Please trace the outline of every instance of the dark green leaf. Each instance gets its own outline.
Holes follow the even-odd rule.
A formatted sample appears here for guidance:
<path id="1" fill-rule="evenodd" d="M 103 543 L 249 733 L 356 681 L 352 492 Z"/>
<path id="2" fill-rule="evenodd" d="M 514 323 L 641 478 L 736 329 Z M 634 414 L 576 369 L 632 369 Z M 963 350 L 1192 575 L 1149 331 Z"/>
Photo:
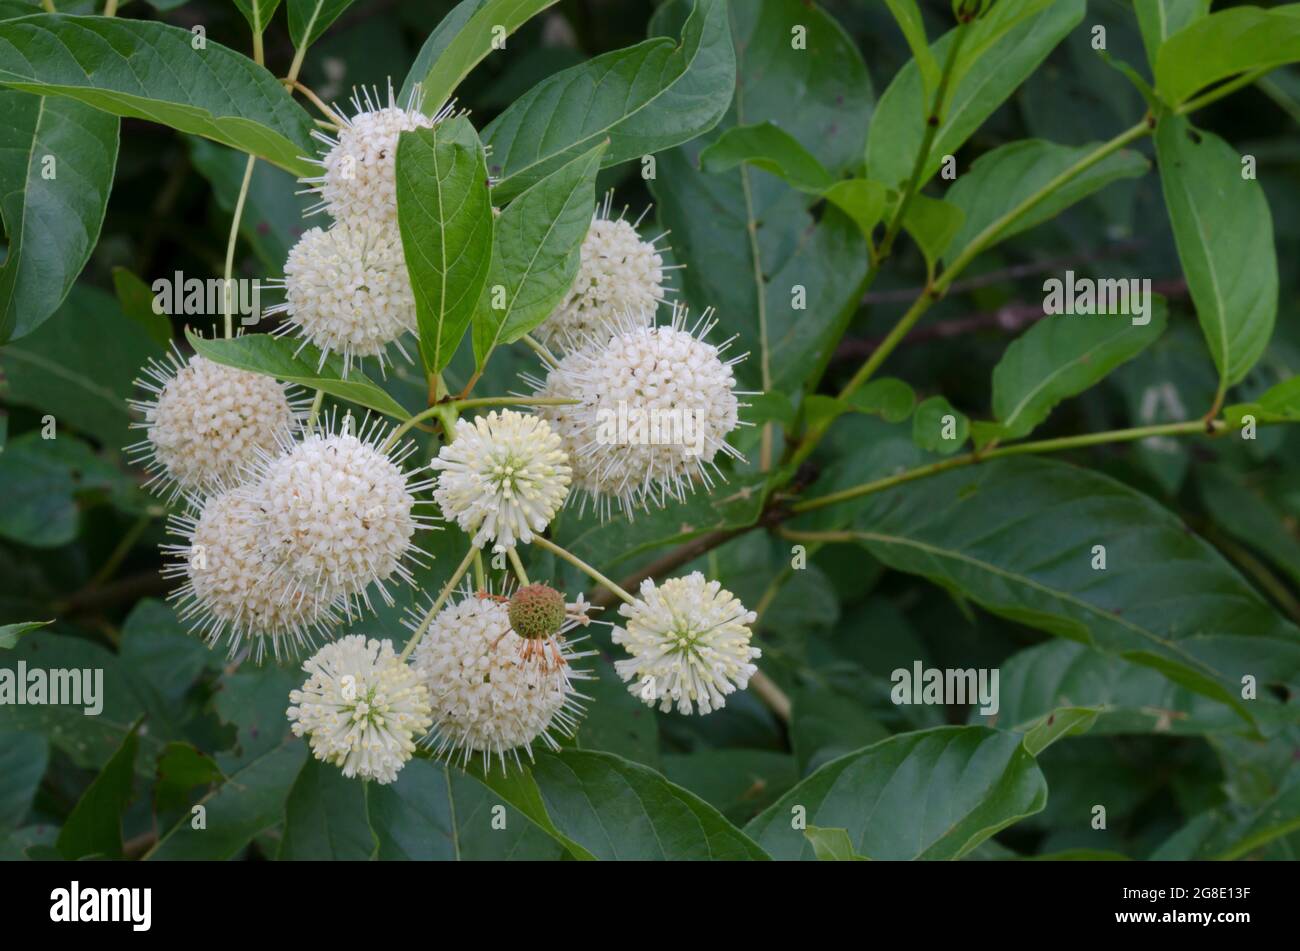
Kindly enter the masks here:
<path id="1" fill-rule="evenodd" d="M 1134 5 L 1148 61 L 1153 67 L 1156 63 L 1160 49 L 1169 38 L 1209 12 L 1211 0 L 1147 0 Z"/>
<path id="2" fill-rule="evenodd" d="M 483 295 L 474 316 L 473 346 L 478 368 L 482 368 L 497 345 L 516 341 L 544 321 L 569 292 L 580 261 L 581 245 L 589 228 L 595 202 L 595 179 L 605 145 L 601 144 L 545 177 L 519 196 L 496 218 L 492 246 L 492 259 Z"/>
<path id="3" fill-rule="evenodd" d="M 287 0 L 287 11 L 289 32 L 295 48 L 302 50 L 314 43 L 351 4 L 354 0 Z"/>
<path id="4" fill-rule="evenodd" d="M 627 49 L 610 52 L 547 78 L 524 95 L 484 129 L 483 137 L 490 150 L 492 172 L 499 180 L 492 192 L 498 202 L 517 194 L 604 141 L 610 142 L 600 161 L 606 167 L 680 144 L 714 127 L 727 110 L 735 85 L 735 62 L 725 0 L 696 0 L 696 7 L 684 27 L 680 44 L 659 36 Z"/>
<path id="5" fill-rule="evenodd" d="M 156 312 L 154 307 L 155 295 L 148 285 L 127 268 L 118 266 L 112 271 L 115 294 L 121 311 L 143 329 L 153 342 L 161 349 L 168 347 L 172 340 L 172 327 L 166 315 Z"/>
<path id="6" fill-rule="evenodd" d="M 280 0 L 233 0 L 236 6 L 244 16 L 254 34 L 259 35 L 263 34 L 270 23 L 276 10 L 280 4 Z"/>
<path id="7" fill-rule="evenodd" d="M 127 735 L 118 750 L 80 798 L 60 831 L 56 845 L 64 858 L 71 860 L 91 855 L 101 855 L 111 859 L 122 858 L 122 816 L 131 797 L 135 760 L 138 747 L 137 724 Z"/>
<path id="8" fill-rule="evenodd" d="M 118 120 L 79 102 L 53 97 L 42 97 L 15 90 L 0 90 L 0 165 L 0 210 L 9 247 L 0 272 L 0 344 L 29 334 L 56 311 L 89 258 L 99 236 L 114 175 L 118 149 Z"/>
<path id="9" fill-rule="evenodd" d="M 931 198 L 918 194 L 913 196 L 907 207 L 902 223 L 904 228 L 918 245 L 925 259 L 929 275 L 932 280 L 940 258 L 946 258 L 948 249 L 963 225 L 965 214 L 961 208 L 944 200 Z"/>
<path id="10" fill-rule="evenodd" d="M 792 136 L 771 122 L 767 121 L 759 124 L 729 128 L 700 153 L 700 164 L 705 171 L 715 173 L 730 170 L 746 162 L 781 178 L 793 187 L 815 194 L 824 193 L 834 182 L 832 176 L 808 150 Z"/>
<path id="11" fill-rule="evenodd" d="M 303 158 L 315 153 L 310 136 L 313 121 L 266 69 L 222 45 L 199 38 L 188 30 L 157 22 L 60 15 L 41 15 L 0 22 L 0 83 L 35 94 L 66 96 L 114 115 L 147 119 L 218 141 L 262 157 L 297 175 L 312 175 L 314 167 Z"/>
<path id="12" fill-rule="evenodd" d="M 494 222 L 483 149 L 471 123 L 462 116 L 428 129 L 402 134 L 398 149 L 396 171 L 399 220 L 404 250 L 417 308 L 421 356 L 428 373 L 442 373 L 468 329 L 487 277 L 492 259 Z"/>
<path id="13" fill-rule="evenodd" d="M 1180 105 L 1202 88 L 1244 72 L 1271 68 L 1300 60 L 1300 5 L 1291 4 L 1274 10 L 1246 7 L 1219 11 L 1198 19 L 1168 38 L 1159 49 L 1154 68 L 1157 90 L 1170 105 Z"/>
<path id="14" fill-rule="evenodd" d="M 917 446 L 928 451 L 949 455 L 960 449 L 968 439 L 970 432 L 970 422 L 967 416 L 954 409 L 943 396 L 934 396 L 923 401 L 917 406 L 913 420 L 913 438 Z"/>
<path id="15" fill-rule="evenodd" d="M 1225 141 L 1209 133 L 1195 130 L 1185 117 L 1164 116 L 1156 130 L 1156 144 L 1164 193 L 1180 258 L 1202 329 L 1223 383 L 1229 386 L 1242 380 L 1267 348 L 1278 308 L 1278 270 L 1269 205 L 1259 181 L 1243 178 L 1241 156 Z M 1293 21 L 1300 32 L 1300 18 Z"/>
<path id="16" fill-rule="evenodd" d="M 52 621 L 36 621 L 13 624 L 0 625 L 0 649 L 11 649 L 16 646 L 19 638 L 30 631 L 38 629 L 52 623 Z"/>
<path id="17" fill-rule="evenodd" d="M 898 735 L 828 763 L 807 778 L 746 827 L 746 831 L 776 859 L 812 859 L 816 854 L 795 819 L 802 817 L 807 827 L 845 828 L 855 853 L 871 859 L 957 859 L 1003 828 L 1042 809 L 1047 800 L 1047 786 L 1032 756 L 1026 751 L 1019 736 L 978 727 L 943 727 Z"/>
<path id="18" fill-rule="evenodd" d="M 375 857 L 380 844 L 369 826 L 367 807 L 368 783 L 345 777 L 338 766 L 324 763 L 312 757 L 305 761 L 286 802 L 285 825 L 278 858 L 282 860 L 363 860 Z"/>
<path id="19" fill-rule="evenodd" d="M 321 364 L 319 350 L 296 340 L 264 334 L 247 335 L 231 339 L 204 339 L 187 330 L 187 338 L 198 354 L 218 363 L 275 377 L 286 382 L 316 388 L 337 397 L 403 420 L 410 418 L 410 414 L 385 391 L 355 368 L 344 377 L 342 371 L 342 357 L 333 353 Z"/>
<path id="20" fill-rule="evenodd" d="M 827 829 L 811 826 L 804 830 L 804 834 L 813 848 L 817 861 L 867 861 L 864 857 L 856 854 L 853 849 L 853 845 L 847 831 L 842 828 Z"/>
<path id="21" fill-rule="evenodd" d="M 48 743 L 44 737 L 34 733 L 5 733 L 0 733 L 0 839 L 21 826 L 30 809 L 45 772 L 49 756 Z"/>

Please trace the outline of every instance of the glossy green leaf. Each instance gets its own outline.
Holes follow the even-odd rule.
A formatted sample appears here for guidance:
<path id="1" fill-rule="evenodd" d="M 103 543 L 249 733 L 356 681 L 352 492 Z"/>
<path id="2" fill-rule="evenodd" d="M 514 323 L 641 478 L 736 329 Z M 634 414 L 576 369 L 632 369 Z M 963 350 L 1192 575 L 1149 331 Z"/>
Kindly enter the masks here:
<path id="1" fill-rule="evenodd" d="M 770 121 L 759 124 L 729 128 L 700 153 L 700 164 L 705 171 L 715 173 L 730 170 L 745 162 L 778 176 L 792 186 L 803 191 L 821 194 L 834 183 L 834 179 L 814 156 L 795 138 Z"/>
<path id="2" fill-rule="evenodd" d="M 941 71 L 939 64 L 930 48 L 926 35 L 922 16 L 916 0 L 886 0 L 886 4 L 901 30 L 916 63 L 922 78 L 927 101 L 932 101 L 933 94 L 939 83 Z"/>
<path id="3" fill-rule="evenodd" d="M 1097 144 L 1069 147 L 1038 140 L 1025 140 L 1000 147 L 981 156 L 947 192 L 944 199 L 964 212 L 963 226 L 953 240 L 950 251 L 953 258 L 974 244 L 980 251 L 1054 218 L 1072 205 L 1117 180 L 1140 177 L 1150 168 L 1146 159 L 1136 152 L 1122 150 L 1075 174 L 1074 170 L 1097 149 Z M 1014 221 L 1005 221 L 1007 213 L 1068 174 L 1068 181 Z"/>
<path id="4" fill-rule="evenodd" d="M 310 757 L 304 763 L 285 803 L 285 825 L 278 858 L 282 860 L 334 860 L 353 861 L 374 858 L 378 850 L 378 841 L 369 825 L 367 809 L 368 784 L 345 776 L 338 766 Z"/>
<path id="5" fill-rule="evenodd" d="M 853 849 L 853 844 L 846 830 L 841 828 L 828 829 L 811 826 L 804 830 L 805 835 L 812 847 L 818 861 L 866 861 L 864 857 L 856 854 Z"/>
<path id="6" fill-rule="evenodd" d="M 992 440 L 1007 441 L 1024 437 L 1045 421 L 1057 404 L 1094 386 L 1116 368 L 1137 356 L 1164 333 L 1168 308 L 1163 298 L 1152 298 L 1145 323 L 1137 324 L 1133 316 L 1100 314 L 1089 316 L 1051 315 L 1039 320 L 1009 346 L 993 371 L 992 404 L 997 424 L 976 424 L 976 442 L 982 446 Z"/>
<path id="7" fill-rule="evenodd" d="M 1017 735 L 976 727 L 941 727 L 935 729 L 897 735 L 830 762 L 812 774 L 747 826 L 746 831 L 776 859 L 813 859 L 816 851 L 792 819 L 801 816 L 808 827 L 845 828 L 855 854 L 874 860 L 957 859 L 1005 827 L 1044 808 L 1048 788 L 1037 765 Z"/>
<path id="8" fill-rule="evenodd" d="M 1044 60 L 1063 38 L 1083 20 L 1085 0 L 1060 0 L 1008 31 L 971 64 L 952 92 L 918 184 L 923 186 L 939 168 L 945 155 L 953 154 Z M 882 96 L 873 117 L 866 153 L 868 177 L 897 188 L 909 179 L 924 136 L 929 104 L 925 102 L 923 84 L 913 61 L 902 68 Z M 934 56 L 943 63 L 955 32 L 950 31 L 933 44 Z"/>
<path id="9" fill-rule="evenodd" d="M 1250 720 L 1249 706 L 1240 700 L 1242 677 L 1248 674 L 1263 682 L 1295 682 L 1300 676 L 1300 630 L 1285 620 L 1212 549 L 1156 503 L 1106 476 L 1059 462 L 1027 457 L 991 461 L 969 470 L 958 470 L 875 493 L 857 512 L 861 542 L 877 559 L 898 570 L 923 575 L 998 615 L 1096 648 L 1158 671 L 1173 681 L 1228 705 Z M 1106 569 L 1093 569 L 1097 545 L 1105 546 Z"/>
<path id="10" fill-rule="evenodd" d="M 295 47 L 300 50 L 310 46 L 326 31 L 351 4 L 354 0 L 286 0 L 289 33 Z"/>
<path id="11" fill-rule="evenodd" d="M 1157 92 L 1171 105 L 1180 105 L 1201 89 L 1244 72 L 1272 68 L 1300 60 L 1300 4 L 1290 4 L 1271 10 L 1251 6 L 1221 10 L 1196 20 L 1167 39 L 1159 49 L 1154 68 Z"/>
<path id="12" fill-rule="evenodd" d="M 378 859 L 385 860 L 556 860 L 564 855 L 563 847 L 502 798 L 456 769 L 421 759 L 413 759 L 404 766 L 395 783 L 384 785 L 371 784 L 367 794 L 369 823 L 379 844 Z"/>
<path id="13" fill-rule="evenodd" d="M 135 761 L 138 748 L 137 725 L 127 735 L 118 750 L 82 795 L 63 825 L 57 840 L 57 848 L 64 858 L 70 860 L 96 855 L 111 859 L 122 859 L 122 818 L 132 794 Z"/>
<path id="14" fill-rule="evenodd" d="M 264 34 L 282 0 L 233 0 L 235 5 L 246 19 L 253 33 L 259 35 Z"/>
<path id="15" fill-rule="evenodd" d="M 474 315 L 473 344 L 478 368 L 482 368 L 496 345 L 514 342 L 543 322 L 570 291 L 580 260 L 581 244 L 589 229 L 595 202 L 595 179 L 605 145 L 601 144 L 543 178 L 518 197 L 495 220 L 491 262 L 482 298 Z"/>
<path id="16" fill-rule="evenodd" d="M 0 210 L 9 247 L 0 271 L 0 344 L 28 335 L 56 311 L 85 265 L 99 237 L 114 176 L 118 150 L 118 120 L 76 101 L 5 89 L 0 91 Z"/>
<path id="17" fill-rule="evenodd" d="M 766 858 L 762 850 L 707 803 L 649 769 L 608 753 L 568 750 L 555 753 L 539 753 L 531 767 L 512 769 L 503 776 L 501 769 L 473 775 L 565 846 L 576 859 L 668 860 L 700 859 L 729 860 Z"/>
<path id="18" fill-rule="evenodd" d="M 1152 66 L 1156 64 L 1160 49 L 1169 38 L 1205 15 L 1210 11 L 1211 0 L 1147 0 L 1134 5 L 1148 61 Z"/>
<path id="19" fill-rule="evenodd" d="M 492 263 L 494 222 L 483 149 L 469 120 L 460 116 L 429 129 L 402 134 L 398 149 L 396 171 L 399 223 L 417 309 L 421 355 L 427 372 L 438 374 L 447 366 L 471 323 Z"/>
<path id="20" fill-rule="evenodd" d="M 310 136 L 312 120 L 268 71 L 235 51 L 204 38 L 200 49 L 197 34 L 162 23 L 110 18 L 59 15 L 35 16 L 0 22 L 0 84 L 40 95 L 66 96 L 114 115 L 146 119 L 203 136 L 262 157 L 297 175 L 315 174 L 304 157 L 316 154 Z"/>
<path id="21" fill-rule="evenodd" d="M 1023 732 L 1025 750 L 1036 757 L 1045 749 L 1063 737 L 1079 735 L 1088 732 L 1096 722 L 1099 710 L 1093 707 L 1069 706 L 1054 709 L 1023 729 L 1018 729 L 1017 732 Z"/>
<path id="22" fill-rule="evenodd" d="M 187 339 L 199 354 L 217 363 L 271 376 L 286 382 L 316 388 L 337 397 L 403 420 L 410 418 L 410 414 L 384 390 L 355 368 L 345 378 L 342 373 L 342 357 L 333 353 L 322 363 L 319 352 L 310 345 L 297 340 L 265 334 L 254 334 L 228 339 L 218 338 L 204 339 L 187 330 Z"/>
<path id="23" fill-rule="evenodd" d="M 51 621 L 34 621 L 14 624 L 0 625 L 0 649 L 11 649 L 16 646 L 19 638 L 30 631 L 39 629 L 53 622 Z"/>
<path id="24" fill-rule="evenodd" d="M 680 43 L 658 36 L 628 49 L 605 54 L 546 78 L 485 127 L 483 137 L 490 150 L 492 172 L 498 180 L 493 189 L 494 201 L 503 202 L 608 139 L 601 165 L 609 166 L 681 144 L 714 127 L 728 109 L 735 85 L 735 61 L 725 0 L 699 0 L 683 28 Z"/>
<path id="25" fill-rule="evenodd" d="M 1224 385 L 1240 382 L 1264 352 L 1272 334 L 1278 306 L 1278 271 L 1271 212 L 1260 182 L 1242 177 L 1241 157 L 1228 143 L 1210 133 L 1195 130 L 1185 117 L 1164 116 L 1156 130 L 1156 145 L 1164 194 L 1180 258 L 1200 324 Z"/>
<path id="26" fill-rule="evenodd" d="M 944 455 L 949 455 L 959 450 L 966 442 L 970 434 L 970 422 L 968 417 L 955 409 L 943 396 L 933 396 L 921 402 L 916 408 L 913 420 L 913 441 L 922 449 Z"/>
<path id="27" fill-rule="evenodd" d="M 499 44 L 532 17 L 554 4 L 557 0 L 463 0 L 440 23 L 422 47 L 402 87 L 401 98 L 405 102 L 418 83 L 421 87 L 424 111 L 431 114 L 449 100 L 461 82 L 480 61 L 495 51 L 505 53 L 507 48 Z"/>

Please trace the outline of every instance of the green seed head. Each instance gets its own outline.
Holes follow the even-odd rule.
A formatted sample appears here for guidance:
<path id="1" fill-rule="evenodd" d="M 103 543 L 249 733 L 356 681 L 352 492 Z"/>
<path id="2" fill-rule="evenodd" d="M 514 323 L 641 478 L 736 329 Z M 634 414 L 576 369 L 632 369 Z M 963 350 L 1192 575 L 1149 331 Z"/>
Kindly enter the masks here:
<path id="1" fill-rule="evenodd" d="M 520 637 L 531 640 L 545 639 L 559 632 L 565 621 L 565 603 L 563 595 L 545 584 L 530 584 L 519 589 L 510 600 L 508 611 L 511 626 Z"/>

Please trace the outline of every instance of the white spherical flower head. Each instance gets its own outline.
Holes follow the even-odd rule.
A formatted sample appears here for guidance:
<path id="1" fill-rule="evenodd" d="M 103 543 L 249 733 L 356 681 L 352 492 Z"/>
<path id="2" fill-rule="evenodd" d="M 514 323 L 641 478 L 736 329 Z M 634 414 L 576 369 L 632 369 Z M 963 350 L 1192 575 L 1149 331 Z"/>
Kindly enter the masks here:
<path id="1" fill-rule="evenodd" d="M 381 108 L 379 90 L 363 89 L 352 96 L 353 116 L 339 116 L 343 123 L 335 138 L 319 131 L 313 133 L 328 149 L 317 162 L 322 168 L 322 175 L 301 179 L 320 196 L 320 201 L 308 213 L 324 210 L 337 221 L 373 222 L 397 230 L 395 163 L 400 134 L 405 131 L 432 127 L 452 112 L 449 106 L 433 116 L 423 114 L 418 88 L 405 109 L 397 105 L 390 83 L 388 90 L 388 105 Z"/>
<path id="2" fill-rule="evenodd" d="M 429 694 L 416 672 L 395 654 L 392 643 L 356 634 L 326 645 L 302 665 L 309 676 L 301 689 L 291 691 L 287 715 L 295 736 L 307 736 L 315 758 L 341 767 L 344 776 L 375 780 L 382 785 L 392 782 L 416 748 L 416 739 L 427 733 L 431 723 Z"/>
<path id="3" fill-rule="evenodd" d="M 746 687 L 757 668 L 751 661 L 762 655 L 760 649 L 751 646 L 751 629 L 757 616 L 716 581 L 706 581 L 702 573 L 696 572 L 683 578 L 671 579 L 657 587 L 650 578 L 642 583 L 639 599 L 619 607 L 627 626 L 614 628 L 612 640 L 626 649 L 632 657 L 615 662 L 617 672 L 629 685 L 629 691 L 651 705 L 658 699 L 661 711 L 669 711 L 675 701 L 679 713 L 691 714 L 696 706 L 702 715 L 725 706 L 725 695 Z"/>
<path id="4" fill-rule="evenodd" d="M 508 752 L 518 764 L 520 747 L 531 755 L 531 742 L 539 738 L 550 748 L 559 748 L 550 730 L 571 736 L 582 708 L 571 681 L 588 675 L 572 669 L 572 661 L 587 654 L 575 654 L 562 635 L 539 641 L 525 640 L 512 630 L 507 599 L 484 593 L 468 594 L 445 607 L 432 620 L 413 653 L 413 665 L 430 691 L 437 752 L 459 752 L 466 763 L 474 752 L 480 754 L 486 767 L 494 757 L 504 766 Z"/>
<path id="5" fill-rule="evenodd" d="M 150 488 L 169 491 L 171 499 L 182 492 L 203 495 L 237 483 L 259 453 L 270 450 L 289 435 L 305 408 L 302 399 L 291 396 L 288 388 L 273 378 L 221 365 L 196 355 L 186 360 L 174 350 L 163 361 L 150 361 L 137 385 L 152 395 L 150 399 L 129 402 L 145 418 L 132 426 L 146 430 L 146 439 L 127 447 L 128 453 L 151 473 Z"/>
<path id="6" fill-rule="evenodd" d="M 615 507 L 627 511 L 682 500 L 699 482 L 711 487 L 715 475 L 722 477 L 714 461 L 719 453 L 743 458 L 725 439 L 739 423 L 733 361 L 721 356 L 731 341 L 715 347 L 702 338 L 713 325 L 706 317 L 687 330 L 684 310 L 676 309 L 671 325 L 623 329 L 603 345 L 590 344 L 566 355 L 550 371 L 544 384 L 537 384 L 539 396 L 576 400 L 578 404 L 542 407 L 537 410 L 558 432 L 573 469 L 574 487 L 583 491 L 604 517 Z"/>
<path id="7" fill-rule="evenodd" d="M 610 218 L 608 198 L 604 208 L 598 211 L 582 244 L 579 269 L 567 297 L 534 333 L 545 345 L 573 349 L 587 339 L 605 333 L 611 324 L 631 318 L 644 326 L 652 323 L 655 309 L 665 296 L 664 282 L 665 272 L 661 250 L 655 247 L 656 241 L 642 241 L 634 224 L 621 217 Z"/>
<path id="8" fill-rule="evenodd" d="M 417 556 L 412 539 L 416 530 L 427 527 L 427 517 L 416 514 L 414 493 L 428 489 L 428 482 L 413 483 L 400 464 L 415 447 L 412 442 L 391 459 L 379 443 L 383 433 L 375 423 L 360 437 L 352 434 L 347 420 L 341 433 L 318 432 L 308 436 L 280 456 L 265 460 L 257 485 L 247 491 L 259 503 L 261 548 L 267 563 L 275 568 L 267 582 L 296 594 L 299 590 L 330 601 L 341 597 L 349 616 L 358 599 L 369 605 L 368 586 L 375 583 L 387 604 L 393 601 L 384 583 L 394 577 L 410 584 L 414 580 L 404 560 Z"/>
<path id="9" fill-rule="evenodd" d="M 333 351 L 342 355 L 344 376 L 360 358 L 375 356 L 382 370 L 385 364 L 387 345 L 391 343 L 409 360 L 398 338 L 416 328 L 416 306 L 397 228 L 365 222 L 341 221 L 330 229 L 313 228 L 305 232 L 289 253 L 281 283 L 286 300 L 266 310 L 268 314 L 284 313 L 288 320 L 276 333 L 294 333 L 321 350 L 320 367 Z"/>
<path id="10" fill-rule="evenodd" d="M 535 533 L 543 532 L 567 496 L 571 472 L 558 437 L 545 420 L 533 415 L 507 410 L 478 417 L 472 421 L 458 419 L 453 442 L 442 447 L 430 467 L 441 471 L 434 494 L 446 519 L 455 521 L 462 530 L 473 535 L 472 543 L 479 548 L 492 541 L 498 551 L 514 547 L 517 542 L 530 543 Z"/>
<path id="11" fill-rule="evenodd" d="M 269 642 L 273 656 L 292 655 L 338 620 L 332 605 L 301 591 L 293 592 L 267 584 L 272 568 L 265 562 L 258 543 L 259 502 L 232 490 L 208 498 L 196 514 L 175 515 L 168 524 L 172 533 L 185 539 L 186 544 L 164 546 L 164 550 L 178 559 L 164 568 L 164 576 L 184 578 L 184 583 L 169 596 L 178 602 L 178 616 L 211 645 L 228 634 L 232 656 L 247 637 L 255 643 L 255 659 L 261 662 Z"/>

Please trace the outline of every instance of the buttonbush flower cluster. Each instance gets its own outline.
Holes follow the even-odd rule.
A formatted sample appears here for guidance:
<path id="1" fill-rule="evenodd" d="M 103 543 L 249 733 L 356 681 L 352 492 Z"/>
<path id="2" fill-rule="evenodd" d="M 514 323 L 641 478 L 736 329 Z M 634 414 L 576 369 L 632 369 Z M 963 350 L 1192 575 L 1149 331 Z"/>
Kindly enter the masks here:
<path id="1" fill-rule="evenodd" d="M 532 326 L 540 368 L 526 376 L 532 395 L 452 399 L 434 373 L 430 408 L 394 426 L 331 409 L 269 375 L 178 352 L 143 370 L 145 398 L 134 403 L 145 438 L 131 448 L 149 471 L 151 486 L 180 503 L 168 526 L 179 541 L 166 545 L 180 613 L 211 646 L 224 639 L 233 658 L 304 657 L 305 682 L 290 694 L 287 717 L 318 759 L 339 766 L 344 775 L 389 784 L 417 751 L 467 764 L 474 757 L 506 769 L 574 734 L 585 711 L 585 642 L 593 605 L 527 578 L 518 549 L 536 544 L 575 565 L 624 601 L 611 639 L 629 652 L 616 668 L 634 696 L 665 711 L 709 714 L 754 675 L 753 612 L 698 572 L 657 585 L 647 580 L 635 598 L 546 537 L 556 516 L 577 497 L 577 517 L 592 507 L 600 518 L 683 502 L 689 493 L 722 477 L 721 458 L 742 456 L 726 439 L 741 423 L 730 341 L 708 342 L 717 321 L 709 312 L 693 320 L 680 304 L 662 322 L 656 313 L 666 294 L 663 252 L 606 199 L 592 214 L 571 286 Z M 361 92 L 316 161 L 322 173 L 303 180 L 330 221 L 304 232 L 285 262 L 277 335 L 294 335 L 294 358 L 310 347 L 309 366 L 346 384 L 370 385 L 360 364 L 370 357 L 383 369 L 390 345 L 407 358 L 421 349 L 400 339 L 421 332 L 399 221 L 395 167 L 401 135 L 457 119 L 450 105 L 426 115 L 418 92 L 399 106 L 390 87 L 385 105 L 376 92 Z M 365 620 L 431 565 L 419 534 L 434 527 L 463 532 L 468 553 L 441 586 L 408 612 L 406 638 Z M 663 415 L 686 421 L 693 442 L 631 439 L 614 422 Z M 424 422 L 434 425 L 436 451 L 424 458 L 409 431 Z M 513 577 L 490 583 L 483 567 L 484 552 L 513 568 Z"/>

